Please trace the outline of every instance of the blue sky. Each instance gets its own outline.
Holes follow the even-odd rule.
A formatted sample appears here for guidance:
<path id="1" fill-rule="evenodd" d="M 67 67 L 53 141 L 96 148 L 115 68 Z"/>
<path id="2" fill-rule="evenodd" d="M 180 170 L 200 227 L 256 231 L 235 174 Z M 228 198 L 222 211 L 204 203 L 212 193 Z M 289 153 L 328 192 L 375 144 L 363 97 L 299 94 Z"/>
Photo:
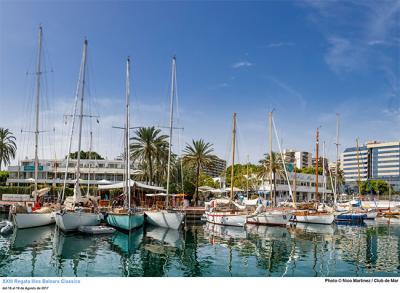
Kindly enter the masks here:
<path id="1" fill-rule="evenodd" d="M 245 162 L 248 154 L 251 161 L 258 161 L 267 150 L 267 111 L 275 107 L 275 120 L 284 148 L 314 151 L 315 128 L 321 126 L 321 141 L 326 141 L 328 156 L 333 158 L 336 123 L 336 112 L 341 114 L 341 148 L 353 146 L 357 136 L 361 142 L 368 140 L 400 140 L 400 1 L 304 1 L 212 2 L 192 1 L 170 2 L 98 1 L 8 1 L 0 0 L 0 126 L 9 128 L 16 133 L 20 147 L 18 158 L 32 155 L 33 135 L 20 133 L 21 128 L 31 130 L 33 123 L 33 75 L 25 72 L 33 72 L 37 43 L 37 27 L 41 22 L 44 30 L 46 65 L 42 126 L 43 130 L 57 129 L 42 135 L 41 157 L 62 156 L 66 151 L 68 127 L 64 124 L 63 115 L 71 112 L 77 79 L 84 36 L 89 39 L 89 85 L 87 109 L 101 116 L 99 125 L 93 122 L 94 148 L 107 157 L 114 158 L 121 150 L 121 133 L 110 126 L 123 124 L 124 78 L 124 63 L 127 55 L 132 57 L 133 80 L 132 113 L 134 126 L 166 125 L 168 120 L 168 100 L 171 58 L 176 53 L 179 102 L 179 125 L 184 127 L 180 143 L 200 138 L 213 143 L 216 153 L 223 158 L 228 158 L 232 112 L 238 112 L 239 160 Z M 84 147 L 88 146 L 88 123 L 86 123 Z M 175 139 L 175 151 L 179 152 L 179 141 Z"/>

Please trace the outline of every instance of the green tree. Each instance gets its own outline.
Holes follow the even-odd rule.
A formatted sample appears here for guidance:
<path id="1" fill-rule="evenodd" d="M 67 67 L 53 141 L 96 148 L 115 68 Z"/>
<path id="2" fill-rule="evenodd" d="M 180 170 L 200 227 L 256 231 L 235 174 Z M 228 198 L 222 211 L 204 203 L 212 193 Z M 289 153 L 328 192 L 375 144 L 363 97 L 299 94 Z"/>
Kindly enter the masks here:
<path id="1" fill-rule="evenodd" d="M 8 177 L 9 177 L 9 172 L 7 171 L 0 171 L 0 183 L 4 183 L 6 182 Z"/>
<path id="2" fill-rule="evenodd" d="M 212 177 L 207 175 L 203 172 L 201 172 L 200 175 L 199 182 L 199 186 L 208 186 L 214 188 L 219 188 L 219 183 L 215 182 Z"/>
<path id="3" fill-rule="evenodd" d="M 271 173 L 273 176 L 273 197 L 272 195 L 273 204 L 276 205 L 276 179 L 277 175 L 281 177 L 285 176 L 284 175 L 284 169 L 281 157 L 279 153 L 272 152 L 272 157 L 268 154 L 265 155 L 265 158 L 259 161 L 262 166 L 258 174 L 258 178 L 264 180 L 270 180 Z"/>
<path id="4" fill-rule="evenodd" d="M 3 163 L 6 167 L 9 164 L 11 160 L 15 158 L 17 147 L 15 142 L 16 138 L 10 130 L 6 128 L 0 128 L 0 171 Z"/>
<path id="5" fill-rule="evenodd" d="M 88 158 L 95 160 L 103 160 L 104 158 L 96 152 L 92 151 L 81 151 L 80 154 L 80 158 L 85 160 L 86 159 L 90 159 Z M 78 153 L 78 151 L 75 152 L 71 153 L 70 154 L 70 158 L 73 159 L 77 159 Z"/>
<path id="6" fill-rule="evenodd" d="M 304 167 L 301 169 L 297 169 L 298 174 L 299 173 L 315 175 L 316 171 L 316 168 L 314 167 Z M 321 175 L 322 175 L 322 169 L 323 169 L 320 165 L 318 168 L 318 174 Z"/>
<path id="7" fill-rule="evenodd" d="M 210 167 L 214 164 L 215 156 L 211 154 L 214 150 L 212 144 L 204 142 L 201 138 L 200 140 L 192 140 L 192 145 L 186 144 L 184 151 L 183 161 L 185 165 L 194 167 L 196 176 L 195 191 L 194 201 L 197 203 L 198 195 L 198 190 L 200 178 L 200 174 L 202 170 L 206 167 Z"/>
<path id="8" fill-rule="evenodd" d="M 367 180 L 369 181 L 364 181 L 360 183 L 360 193 L 363 194 L 371 194 L 369 193 L 384 195 L 389 193 L 389 189 L 390 187 L 392 192 L 394 190 L 393 189 L 386 181 L 382 180 Z"/>
<path id="9" fill-rule="evenodd" d="M 194 170 L 191 166 L 184 165 L 181 158 L 177 158 L 179 159 L 174 160 L 171 167 L 170 190 L 171 193 L 184 193 L 189 195 L 193 195 L 195 191 L 195 178 L 196 178 Z M 164 186 L 167 184 L 164 182 Z"/>
<path id="10" fill-rule="evenodd" d="M 141 127 L 135 131 L 135 136 L 131 140 L 133 141 L 130 146 L 131 152 L 131 158 L 138 162 L 143 171 L 144 177 L 151 185 L 155 180 L 154 172 L 156 167 L 165 166 L 165 161 L 168 154 L 168 149 L 169 145 L 167 141 L 168 135 L 161 135 L 161 129 L 157 129 L 154 127 Z M 157 171 L 159 174 L 163 172 L 159 168 Z"/>
<path id="11" fill-rule="evenodd" d="M 259 182 L 258 174 L 260 173 L 261 167 L 253 164 L 235 164 L 234 171 L 234 186 L 244 190 L 248 189 L 247 188 L 247 183 L 250 190 L 257 190 Z M 231 170 L 232 166 L 229 166 L 226 171 L 226 181 L 227 185 L 231 185 Z"/>

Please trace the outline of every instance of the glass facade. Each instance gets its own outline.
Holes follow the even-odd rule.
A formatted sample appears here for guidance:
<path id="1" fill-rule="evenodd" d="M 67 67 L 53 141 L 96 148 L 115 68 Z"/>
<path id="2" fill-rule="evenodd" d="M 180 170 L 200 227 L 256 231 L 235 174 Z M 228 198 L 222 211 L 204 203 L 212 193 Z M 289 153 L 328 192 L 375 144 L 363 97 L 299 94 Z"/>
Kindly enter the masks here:
<path id="1" fill-rule="evenodd" d="M 348 148 L 344 150 L 342 157 L 342 166 L 346 183 L 353 183 L 358 180 L 358 170 L 360 170 L 360 180 L 363 181 L 370 179 L 377 180 L 385 180 L 393 186 L 395 190 L 400 191 L 400 142 L 393 142 L 391 143 L 378 143 L 368 144 L 365 146 L 359 147 L 358 152 L 356 147 Z"/>

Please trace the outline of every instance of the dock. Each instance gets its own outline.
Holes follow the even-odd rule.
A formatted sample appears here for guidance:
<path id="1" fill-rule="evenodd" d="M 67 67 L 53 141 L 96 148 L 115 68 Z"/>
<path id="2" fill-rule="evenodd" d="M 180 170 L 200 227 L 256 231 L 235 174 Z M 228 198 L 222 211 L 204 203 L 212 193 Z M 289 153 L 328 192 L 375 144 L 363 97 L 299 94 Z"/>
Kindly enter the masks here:
<path id="1" fill-rule="evenodd" d="M 201 219 L 205 211 L 205 208 L 203 207 L 187 207 L 184 209 L 185 215 L 185 225 L 192 225 L 201 224 L 203 221 Z"/>

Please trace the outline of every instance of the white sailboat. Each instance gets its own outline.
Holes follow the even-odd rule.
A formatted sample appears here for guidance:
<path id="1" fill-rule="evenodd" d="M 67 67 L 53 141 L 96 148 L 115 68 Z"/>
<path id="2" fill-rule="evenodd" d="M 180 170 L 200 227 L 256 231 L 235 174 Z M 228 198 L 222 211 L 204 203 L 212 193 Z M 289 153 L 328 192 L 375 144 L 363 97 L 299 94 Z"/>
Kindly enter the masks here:
<path id="1" fill-rule="evenodd" d="M 321 224 L 331 225 L 335 218 L 334 213 L 330 211 L 324 210 L 318 210 L 318 203 L 315 209 L 298 210 L 293 213 L 293 217 L 290 219 L 294 222 Z M 317 127 L 316 134 L 316 179 L 315 190 L 317 199 L 319 204 L 318 181 L 319 174 L 318 171 L 319 155 L 318 157 L 319 145 L 319 130 Z"/>
<path id="2" fill-rule="evenodd" d="M 117 228 L 122 229 L 128 231 L 139 227 L 143 225 L 144 221 L 144 212 L 142 211 L 132 209 L 131 204 L 131 197 L 130 174 L 130 146 L 129 139 L 130 121 L 129 123 L 130 114 L 129 110 L 130 106 L 130 58 L 128 58 L 126 65 L 126 103 L 124 135 L 124 140 L 125 170 L 125 176 L 124 195 L 125 193 L 124 207 L 117 209 L 112 210 L 108 215 L 106 220 L 108 224 Z"/>
<path id="3" fill-rule="evenodd" d="M 214 224 L 229 226 L 233 226 L 244 227 L 246 223 L 248 213 L 245 211 L 245 207 L 240 206 L 234 202 L 234 174 L 235 156 L 236 134 L 236 113 L 234 113 L 233 116 L 232 147 L 232 159 L 231 178 L 230 199 L 226 202 L 215 200 L 213 206 L 208 207 L 208 205 L 206 205 L 207 210 L 205 211 L 205 215 L 207 222 Z"/>
<path id="4" fill-rule="evenodd" d="M 65 200 L 63 209 L 57 212 L 55 218 L 57 226 L 64 231 L 76 231 L 81 226 L 91 226 L 100 224 L 101 215 L 96 211 L 97 207 L 85 207 L 81 206 L 89 202 L 96 203 L 96 198 L 82 197 L 80 186 L 80 166 L 81 144 L 82 133 L 83 113 L 85 83 L 86 63 L 88 42 L 85 38 L 80 71 L 76 94 L 76 100 L 80 93 L 80 104 L 79 127 L 78 146 L 76 172 L 76 180 L 74 188 L 74 195 Z M 73 130 L 74 125 L 72 124 L 70 146 L 71 146 Z M 65 180 L 64 182 L 64 188 L 65 186 Z"/>
<path id="5" fill-rule="evenodd" d="M 257 209 L 255 214 L 251 215 L 247 218 L 247 224 L 263 225 L 286 226 L 288 223 L 293 213 L 293 209 L 284 207 L 274 207 L 268 208 L 264 206 L 259 206 Z M 269 145 L 270 167 L 270 172 L 269 176 L 270 186 L 270 194 L 272 195 L 272 158 L 272 129 L 273 123 L 272 112 L 269 112 Z M 294 197 L 291 191 L 291 186 L 288 180 L 288 185 L 290 193 L 292 197 L 294 208 L 295 206 L 295 202 Z M 287 177 L 286 170 L 286 166 L 284 165 L 284 161 L 282 158 L 283 168 L 284 168 L 286 177 Z M 274 198 L 273 202 L 276 204 L 276 200 Z M 279 139 L 278 142 L 279 145 Z"/>
<path id="6" fill-rule="evenodd" d="M 31 212 L 24 208 L 20 210 L 16 207 L 14 207 L 12 216 L 15 226 L 20 229 L 26 228 L 30 228 L 48 225 L 55 223 L 55 216 L 52 208 L 48 207 L 44 208 L 36 209 Z M 40 77 L 42 73 L 41 63 L 42 53 L 42 43 L 43 31 L 41 25 L 39 28 L 39 41 L 37 58 L 36 77 L 36 97 L 35 132 L 35 147 L 34 186 L 34 190 L 33 194 L 35 199 L 35 205 L 39 202 L 41 195 L 44 196 L 44 194 L 41 194 L 38 190 L 38 177 L 39 163 L 38 156 L 39 132 L 39 119 L 40 97 L 41 84 L 40 83 Z"/>
<path id="7" fill-rule="evenodd" d="M 169 151 L 168 155 L 167 176 L 167 186 L 165 204 L 165 209 L 153 210 L 149 210 L 145 212 L 146 216 L 146 221 L 151 224 L 157 226 L 174 229 L 179 229 L 184 221 L 185 213 L 179 210 L 175 209 L 169 208 L 169 200 L 170 174 L 171 152 L 172 144 L 173 124 L 174 102 L 174 98 L 176 91 L 176 57 L 174 56 L 172 60 L 171 92 L 170 99 L 170 110 L 169 133 Z"/>

